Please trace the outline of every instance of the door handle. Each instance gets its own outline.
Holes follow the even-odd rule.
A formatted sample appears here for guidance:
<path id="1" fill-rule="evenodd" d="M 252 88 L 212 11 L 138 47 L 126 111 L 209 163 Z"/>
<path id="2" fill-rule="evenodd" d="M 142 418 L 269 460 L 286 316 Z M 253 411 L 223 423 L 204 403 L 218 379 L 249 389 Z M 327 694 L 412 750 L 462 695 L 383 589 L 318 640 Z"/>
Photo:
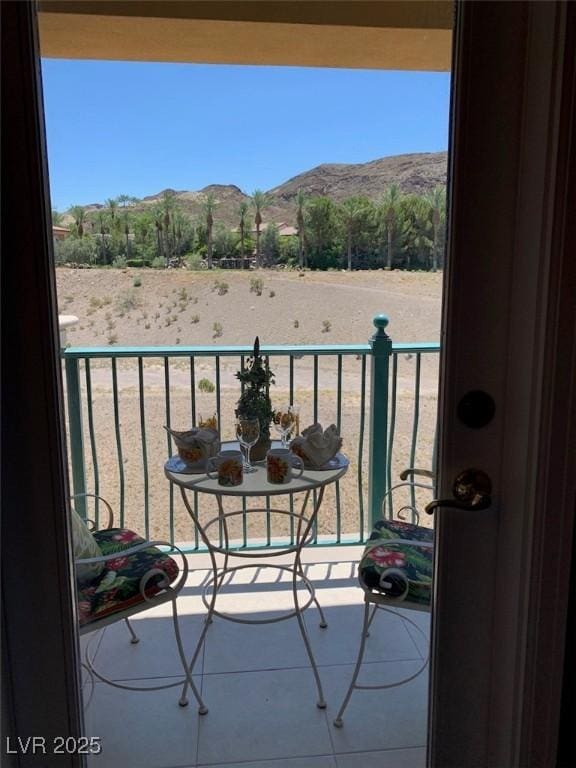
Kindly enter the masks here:
<path id="1" fill-rule="evenodd" d="M 452 488 L 454 498 L 445 500 L 435 499 L 425 506 L 425 510 L 428 514 L 432 514 L 434 510 L 440 507 L 453 508 L 465 510 L 484 510 L 491 506 L 492 501 L 491 496 L 492 489 L 490 477 L 481 470 L 470 468 L 457 475 Z"/>

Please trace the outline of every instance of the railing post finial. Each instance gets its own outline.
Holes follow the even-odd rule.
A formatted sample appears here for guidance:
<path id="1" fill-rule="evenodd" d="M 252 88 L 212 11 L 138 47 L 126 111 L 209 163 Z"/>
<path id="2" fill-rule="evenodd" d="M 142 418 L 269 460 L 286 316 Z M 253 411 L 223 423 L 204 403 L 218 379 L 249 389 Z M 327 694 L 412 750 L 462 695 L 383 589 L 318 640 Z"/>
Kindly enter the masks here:
<path id="1" fill-rule="evenodd" d="M 384 338 L 389 338 L 385 330 L 389 324 L 389 317 L 383 314 L 379 314 L 373 317 L 373 324 L 376 330 L 372 337 L 373 340 Z"/>

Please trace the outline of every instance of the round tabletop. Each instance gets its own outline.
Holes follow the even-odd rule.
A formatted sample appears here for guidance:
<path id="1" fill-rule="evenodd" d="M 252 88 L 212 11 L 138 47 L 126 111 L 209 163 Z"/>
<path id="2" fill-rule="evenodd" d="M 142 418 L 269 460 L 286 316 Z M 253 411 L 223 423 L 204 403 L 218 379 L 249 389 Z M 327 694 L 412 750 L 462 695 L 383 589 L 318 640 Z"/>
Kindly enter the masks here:
<path id="1" fill-rule="evenodd" d="M 269 483 L 267 479 L 267 470 L 265 461 L 253 464 L 255 472 L 243 474 L 243 482 L 237 486 L 223 486 L 219 484 L 217 479 L 209 479 L 205 473 L 194 474 L 175 471 L 181 461 L 176 457 L 172 457 L 165 465 L 165 473 L 168 479 L 177 485 L 190 490 L 209 494 L 241 497 L 256 496 L 270 496 L 303 492 L 317 489 L 339 480 L 347 471 L 350 461 L 342 454 L 338 454 L 329 464 L 329 468 L 318 470 L 305 469 L 300 477 L 292 478 L 290 482 L 281 485 Z M 230 450 L 239 449 L 239 445 L 236 441 L 222 442 L 222 449 Z"/>

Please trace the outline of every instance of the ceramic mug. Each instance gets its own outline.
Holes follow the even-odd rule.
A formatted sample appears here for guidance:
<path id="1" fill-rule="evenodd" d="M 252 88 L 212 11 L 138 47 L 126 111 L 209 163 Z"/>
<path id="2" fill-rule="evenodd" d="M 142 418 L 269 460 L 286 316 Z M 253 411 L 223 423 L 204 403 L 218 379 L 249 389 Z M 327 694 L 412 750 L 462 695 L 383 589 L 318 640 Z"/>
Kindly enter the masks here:
<path id="1" fill-rule="evenodd" d="M 286 484 L 290 482 L 292 478 L 297 478 L 301 476 L 304 470 L 304 465 L 301 458 L 292 453 L 288 448 L 272 448 L 267 453 L 267 478 L 269 483 L 274 484 Z M 299 466 L 299 474 L 294 474 L 295 464 Z"/>
<path id="2" fill-rule="evenodd" d="M 243 456 L 240 450 L 225 450 L 220 452 L 216 456 L 208 459 L 207 470 L 207 476 L 211 479 L 217 479 L 219 485 L 230 487 L 237 486 L 243 483 Z M 215 474 L 210 473 L 215 468 Z"/>

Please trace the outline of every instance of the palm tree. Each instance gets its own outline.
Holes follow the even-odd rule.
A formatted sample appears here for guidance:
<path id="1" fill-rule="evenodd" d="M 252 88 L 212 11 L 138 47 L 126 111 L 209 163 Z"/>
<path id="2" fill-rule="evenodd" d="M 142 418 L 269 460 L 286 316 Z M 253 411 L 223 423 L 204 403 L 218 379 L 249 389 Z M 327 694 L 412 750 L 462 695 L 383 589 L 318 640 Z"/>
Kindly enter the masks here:
<path id="1" fill-rule="evenodd" d="M 254 220 L 256 228 L 256 265 L 259 269 L 261 265 L 260 242 L 262 219 L 262 211 L 268 204 L 268 200 L 264 192 L 258 189 L 253 192 L 252 199 L 252 204 L 255 210 L 255 216 Z"/>
<path id="2" fill-rule="evenodd" d="M 123 210 L 123 230 L 125 238 L 126 248 L 126 258 L 130 258 L 130 237 L 129 239 L 130 231 L 130 224 L 131 220 L 130 215 L 128 210 Z"/>
<path id="3" fill-rule="evenodd" d="M 121 223 L 118 214 L 118 202 L 116 198 L 108 198 L 105 202 L 109 223 L 109 230 L 112 237 L 116 240 L 120 237 Z"/>
<path id="4" fill-rule="evenodd" d="M 186 222 L 186 218 L 179 209 L 176 209 L 172 218 L 172 223 L 174 243 L 174 250 L 178 259 L 179 266 L 182 262 L 182 243 L 184 235 Z"/>
<path id="5" fill-rule="evenodd" d="M 427 201 L 431 209 L 431 215 L 433 230 L 432 257 L 432 271 L 437 272 L 439 261 L 438 247 L 439 241 L 440 228 L 445 218 L 446 200 L 446 188 L 441 186 L 437 186 L 426 195 Z"/>
<path id="6" fill-rule="evenodd" d="M 170 240 L 170 226 L 172 219 L 173 213 L 176 207 L 176 201 L 174 192 L 167 190 L 163 193 L 161 205 L 163 216 L 162 225 L 163 223 L 165 256 L 166 266 L 168 266 L 171 253 Z"/>
<path id="7" fill-rule="evenodd" d="M 305 220 L 304 209 L 306 201 L 306 197 L 303 189 L 298 189 L 296 200 L 297 204 L 297 224 L 299 244 L 299 266 L 301 270 L 305 265 Z"/>
<path id="8" fill-rule="evenodd" d="M 241 258 L 244 259 L 245 257 L 245 240 L 247 221 L 249 206 L 247 200 L 242 200 L 238 208 L 239 220 L 240 246 L 241 248 Z"/>
<path id="9" fill-rule="evenodd" d="M 386 269 L 392 269 L 393 259 L 393 241 L 398 219 L 399 209 L 399 204 L 402 196 L 397 184 L 392 184 L 386 191 L 382 201 L 382 212 L 387 234 L 387 244 Z"/>
<path id="10" fill-rule="evenodd" d="M 312 198 L 308 201 L 305 211 L 307 233 L 308 231 L 308 261 L 316 266 L 325 262 L 325 255 L 334 249 L 338 231 L 338 225 L 337 206 L 329 197 L 322 196 Z"/>
<path id="11" fill-rule="evenodd" d="M 352 249 L 354 237 L 360 223 L 365 217 L 368 210 L 365 199 L 358 197 L 352 197 L 343 201 L 340 206 L 340 214 L 342 218 L 346 232 L 347 250 L 347 267 L 348 271 L 352 271 Z"/>
<path id="12" fill-rule="evenodd" d="M 162 234 L 164 218 L 164 212 L 161 205 L 157 204 L 153 210 L 153 218 L 156 231 L 157 241 L 157 253 L 159 259 L 164 258 L 165 266 L 168 266 L 168 262 L 166 252 L 163 246 L 163 239 Z"/>
<path id="13" fill-rule="evenodd" d="M 115 221 L 117 213 L 118 207 L 118 200 L 115 198 L 110 198 L 105 201 L 106 207 L 107 205 L 108 212 L 112 221 Z"/>
<path id="14" fill-rule="evenodd" d="M 107 262 L 106 253 L 106 243 L 105 239 L 106 229 L 106 216 L 103 210 L 99 210 L 97 215 L 97 219 L 100 236 L 100 245 L 101 261 L 104 266 Z"/>
<path id="15" fill-rule="evenodd" d="M 214 213 L 216 206 L 216 199 L 213 193 L 209 192 L 206 196 L 203 204 L 203 208 L 205 219 L 207 238 L 207 257 L 208 269 L 213 269 L 213 237 Z"/>
<path id="16" fill-rule="evenodd" d="M 122 208 L 131 207 L 139 203 L 140 202 L 139 198 L 130 195 L 124 194 L 120 194 L 116 199 L 116 201 Z"/>
<path id="17" fill-rule="evenodd" d="M 85 209 L 81 206 L 76 205 L 70 208 L 70 214 L 74 220 L 74 230 L 76 235 L 80 238 L 82 238 L 84 234 L 84 224 L 86 220 L 86 216 Z"/>
<path id="18" fill-rule="evenodd" d="M 422 264 L 429 265 L 432 243 L 431 232 L 432 228 L 430 204 L 425 197 L 415 194 L 404 196 L 402 203 L 402 215 L 404 215 L 407 235 L 405 250 L 406 254 L 405 267 L 410 270 L 412 266 L 412 256 L 416 256 L 417 260 Z"/>
<path id="19" fill-rule="evenodd" d="M 140 215 L 136 216 L 133 227 L 136 241 L 144 245 L 148 238 L 151 228 L 152 220 L 148 212 Z"/>

